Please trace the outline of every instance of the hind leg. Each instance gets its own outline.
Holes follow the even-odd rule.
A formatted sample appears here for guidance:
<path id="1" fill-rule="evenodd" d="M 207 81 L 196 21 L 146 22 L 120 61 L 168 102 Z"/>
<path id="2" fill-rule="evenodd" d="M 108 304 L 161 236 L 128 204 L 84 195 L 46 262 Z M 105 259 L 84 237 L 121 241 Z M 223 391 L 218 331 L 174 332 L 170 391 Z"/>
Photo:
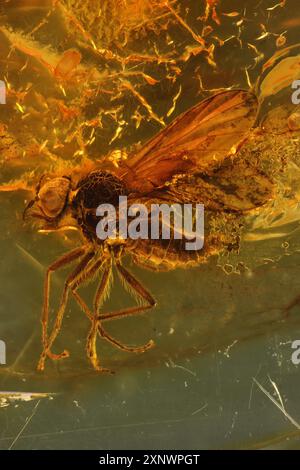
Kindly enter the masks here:
<path id="1" fill-rule="evenodd" d="M 108 319 L 98 313 L 101 305 L 105 299 L 109 292 L 112 274 L 112 265 L 110 260 L 104 269 L 101 280 L 96 292 L 94 302 L 94 315 L 90 312 L 86 305 L 82 305 L 82 299 L 78 299 L 82 307 L 92 321 L 92 326 L 88 336 L 87 347 L 88 356 L 94 368 L 101 371 L 103 370 L 99 365 L 96 348 L 96 341 L 97 333 L 117 348 L 127 352 L 140 353 L 144 352 L 149 349 L 154 345 L 153 341 L 150 341 L 146 344 L 140 347 L 128 346 L 121 343 L 114 338 L 105 331 L 101 323 L 102 319 Z M 118 316 L 124 316 L 125 311 L 126 315 L 138 313 L 145 310 L 148 306 L 139 306 L 128 309 L 123 309 L 122 311 L 123 315 L 120 315 L 120 311 L 118 312 Z M 144 293 L 143 299 L 151 299 L 153 303 L 155 302 L 147 291 L 146 291 L 134 277 L 136 289 L 141 297 Z M 129 282 L 134 278 L 125 270 L 127 274 L 127 278 L 130 276 Z"/>

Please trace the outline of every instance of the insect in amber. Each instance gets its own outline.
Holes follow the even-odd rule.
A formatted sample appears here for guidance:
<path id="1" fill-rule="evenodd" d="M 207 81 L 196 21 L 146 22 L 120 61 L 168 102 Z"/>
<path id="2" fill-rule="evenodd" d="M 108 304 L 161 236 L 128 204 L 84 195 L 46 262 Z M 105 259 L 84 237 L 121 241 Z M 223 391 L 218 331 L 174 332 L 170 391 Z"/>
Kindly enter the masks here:
<path id="1" fill-rule="evenodd" d="M 95 370 L 103 372 L 112 372 L 100 365 L 97 353 L 96 340 L 99 335 L 121 350 L 136 353 L 144 352 L 154 345 L 153 341 L 138 347 L 123 344 L 109 334 L 104 326 L 107 321 L 142 313 L 153 308 L 156 302 L 153 296 L 123 264 L 123 257 L 128 254 L 137 265 L 156 271 L 195 266 L 224 249 L 237 249 L 239 242 L 239 231 L 216 230 L 218 218 L 224 217 L 239 223 L 241 215 L 257 210 L 274 197 L 274 171 L 265 164 L 274 148 L 283 146 L 295 131 L 286 125 L 284 132 L 277 132 L 278 124 L 283 128 L 288 108 L 282 118 L 282 106 L 275 107 L 276 114 L 269 113 L 264 121 L 259 116 L 262 104 L 253 92 L 244 90 L 226 90 L 206 99 L 175 119 L 171 124 L 116 167 L 107 163 L 100 168 L 95 164 L 73 171 L 69 174 L 49 174 L 42 177 L 37 185 L 35 198 L 26 206 L 24 217 L 38 219 L 43 231 L 58 230 L 71 226 L 80 230 L 82 237 L 82 245 L 65 254 L 49 266 L 46 273 L 44 287 L 44 302 L 42 314 L 42 340 L 43 348 L 38 365 L 38 370 L 44 370 L 46 357 L 56 360 L 69 356 L 67 351 L 57 354 L 53 352 L 54 342 L 61 328 L 69 296 L 73 296 L 90 321 L 91 325 L 87 340 L 87 355 Z M 169 240 L 120 239 L 100 241 L 96 235 L 96 208 L 103 203 L 110 203 L 117 207 L 119 195 L 127 195 L 129 203 L 203 203 L 205 208 L 205 240 L 203 249 L 196 251 L 185 251 L 182 241 L 173 237 Z M 102 312 L 102 305 L 109 292 L 114 267 L 124 284 L 139 302 L 136 306 L 111 312 Z M 59 269 L 76 262 L 74 270 L 67 277 L 52 329 L 49 331 L 49 302 L 51 274 Z M 91 310 L 80 295 L 79 288 L 93 278 L 97 272 L 101 274 Z"/>
<path id="2" fill-rule="evenodd" d="M 225 208 L 232 211 L 248 210 L 263 204 L 271 195 L 271 185 L 264 175 L 258 174 L 256 169 L 247 168 L 250 178 L 258 183 L 253 193 L 245 194 L 242 202 L 238 201 L 238 188 L 228 198 L 222 189 L 217 193 L 207 177 L 210 172 L 215 178 L 227 171 L 228 183 L 231 175 L 230 166 L 235 165 L 233 156 L 253 125 L 257 110 L 257 101 L 254 95 L 243 90 L 224 92 L 207 99 L 185 113 L 143 147 L 140 151 L 131 157 L 116 170 L 106 171 L 101 169 L 90 171 L 76 180 L 70 176 L 45 177 L 40 181 L 35 198 L 26 210 L 26 214 L 44 220 L 46 228 L 55 228 L 63 225 L 66 220 L 80 227 L 83 238 L 83 244 L 55 261 L 47 270 L 44 288 L 44 302 L 42 319 L 43 329 L 43 350 L 38 366 L 38 370 L 43 370 L 46 357 L 59 360 L 69 354 L 65 351 L 59 355 L 52 353 L 52 346 L 61 326 L 69 294 L 73 295 L 90 320 L 91 326 L 87 342 L 87 354 L 95 370 L 107 371 L 99 365 L 96 349 L 96 339 L 98 334 L 116 346 L 126 351 L 143 352 L 153 346 L 152 341 L 140 347 L 129 347 L 120 343 L 104 330 L 104 321 L 141 313 L 155 306 L 155 300 L 148 290 L 123 266 L 122 259 L 125 254 L 130 254 L 136 263 L 155 270 L 168 269 L 199 263 L 218 250 L 224 241 L 208 234 L 202 251 L 191 253 L 184 250 L 180 240 L 115 240 L 99 241 L 96 236 L 96 209 L 100 202 L 117 205 L 119 195 L 127 194 L 131 202 L 143 202 L 162 201 L 188 203 L 203 202 L 208 210 L 220 210 Z M 144 304 L 115 312 L 100 313 L 100 308 L 109 288 L 113 265 L 124 282 Z M 53 329 L 48 335 L 50 274 L 75 260 L 78 264 L 66 281 Z M 92 312 L 78 294 L 78 288 L 99 270 L 102 276 L 95 295 Z"/>

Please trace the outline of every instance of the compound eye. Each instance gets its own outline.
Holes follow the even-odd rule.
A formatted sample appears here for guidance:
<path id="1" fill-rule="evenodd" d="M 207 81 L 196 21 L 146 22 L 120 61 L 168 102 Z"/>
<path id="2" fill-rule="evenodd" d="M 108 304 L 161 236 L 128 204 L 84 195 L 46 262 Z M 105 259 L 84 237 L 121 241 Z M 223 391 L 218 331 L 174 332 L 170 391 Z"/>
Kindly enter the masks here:
<path id="1" fill-rule="evenodd" d="M 65 178 L 55 178 L 44 185 L 41 189 L 38 195 L 40 207 L 47 217 L 54 218 L 60 215 L 63 210 L 65 206 L 69 190 L 70 185 L 70 181 Z"/>
<path id="2" fill-rule="evenodd" d="M 45 214 L 50 217 L 54 217 L 58 215 L 61 211 L 63 209 L 64 203 L 58 195 L 52 190 L 47 190 L 40 198 L 40 203 Z"/>

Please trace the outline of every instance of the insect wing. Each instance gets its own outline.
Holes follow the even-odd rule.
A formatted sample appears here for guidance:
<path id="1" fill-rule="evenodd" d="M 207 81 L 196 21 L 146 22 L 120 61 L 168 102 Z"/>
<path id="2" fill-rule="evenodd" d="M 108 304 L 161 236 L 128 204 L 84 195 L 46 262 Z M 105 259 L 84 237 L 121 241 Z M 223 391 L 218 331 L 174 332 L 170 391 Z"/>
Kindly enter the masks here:
<path id="1" fill-rule="evenodd" d="M 142 192 L 146 192 L 165 183 L 176 173 L 207 172 L 221 163 L 228 154 L 234 154 L 254 123 L 257 111 L 257 99 L 252 93 L 241 90 L 231 90 L 222 92 L 206 99 L 180 116 L 165 129 L 152 139 L 137 153 L 128 158 L 121 169 L 121 175 L 129 188 Z"/>
<path id="2" fill-rule="evenodd" d="M 263 205 L 272 198 L 274 190 L 273 183 L 267 175 L 259 168 L 242 159 L 236 160 L 232 162 L 230 158 L 222 166 L 214 171 L 209 177 L 199 174 L 189 175 L 185 175 L 177 180 L 165 189 L 165 197 L 173 202 L 188 204 L 194 204 L 199 203 L 204 204 L 205 209 L 209 211 L 219 211 L 221 212 L 225 210 L 238 213 L 250 211 Z"/>

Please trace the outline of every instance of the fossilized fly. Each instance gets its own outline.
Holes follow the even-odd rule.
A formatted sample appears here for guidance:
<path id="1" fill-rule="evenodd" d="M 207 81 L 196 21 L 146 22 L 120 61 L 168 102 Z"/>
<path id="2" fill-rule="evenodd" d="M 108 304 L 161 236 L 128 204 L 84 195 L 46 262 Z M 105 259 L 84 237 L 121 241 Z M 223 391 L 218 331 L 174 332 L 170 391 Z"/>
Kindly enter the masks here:
<path id="1" fill-rule="evenodd" d="M 251 91 L 239 89 L 223 91 L 207 98 L 177 118 L 157 135 L 133 153 L 117 167 L 106 163 L 100 167 L 93 163 L 69 173 L 44 174 L 38 183 L 35 196 L 26 207 L 24 215 L 26 219 L 37 219 L 43 231 L 74 227 L 81 231 L 82 245 L 65 254 L 51 264 L 46 271 L 44 286 L 44 301 L 42 315 L 42 340 L 43 348 L 38 365 L 39 370 L 44 370 L 46 358 L 57 360 L 69 356 L 67 351 L 57 354 L 53 352 L 54 342 L 60 330 L 69 297 L 73 296 L 90 321 L 90 329 L 87 339 L 87 355 L 92 365 L 97 371 L 111 372 L 99 363 L 96 344 L 98 336 L 124 351 L 136 353 L 145 352 L 155 344 L 152 340 L 139 347 L 125 345 L 110 335 L 104 327 L 107 321 L 143 313 L 153 308 L 156 302 L 152 294 L 123 264 L 124 255 L 129 255 L 136 265 L 157 271 L 196 266 L 224 249 L 238 249 L 240 233 L 238 229 L 242 215 L 257 210 L 274 197 L 274 169 L 267 164 L 270 153 L 277 149 L 284 149 L 287 139 L 292 138 L 299 128 L 288 128 L 287 113 L 292 113 L 289 108 L 275 107 L 276 114 L 268 113 L 265 121 L 259 118 L 261 107 L 256 94 Z M 193 203 L 205 204 L 205 239 L 203 249 L 196 251 L 185 251 L 183 239 L 179 240 L 172 236 L 170 240 L 115 239 L 99 240 L 96 235 L 96 208 L 103 203 L 117 204 L 120 195 L 127 195 L 129 203 Z M 103 303 L 109 293 L 114 268 L 117 272 L 123 283 L 138 301 L 136 306 L 108 312 L 103 311 Z M 51 274 L 72 263 L 76 265 L 66 279 L 53 326 L 49 328 L 49 303 Z M 79 294 L 80 287 L 93 279 L 97 275 L 99 279 L 91 309 Z M 216 228 L 221 217 L 235 230 L 222 230 Z M 295 140 L 295 152 L 299 147 Z"/>

